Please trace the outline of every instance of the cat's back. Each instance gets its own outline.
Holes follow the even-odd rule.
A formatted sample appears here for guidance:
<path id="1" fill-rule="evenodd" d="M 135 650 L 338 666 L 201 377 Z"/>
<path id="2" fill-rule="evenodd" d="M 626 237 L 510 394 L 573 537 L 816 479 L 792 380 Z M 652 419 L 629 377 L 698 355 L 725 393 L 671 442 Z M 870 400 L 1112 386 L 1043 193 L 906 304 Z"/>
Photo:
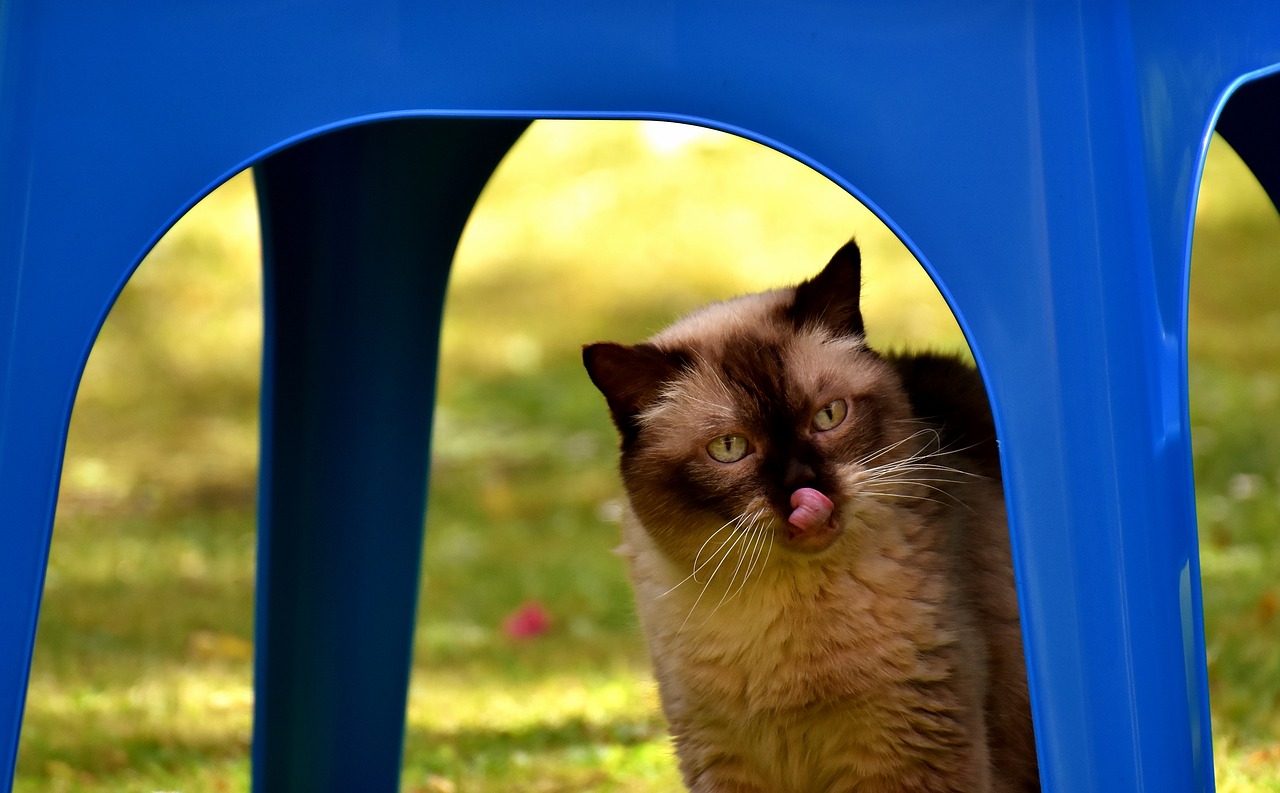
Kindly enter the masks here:
<path id="1" fill-rule="evenodd" d="M 957 563 L 957 585 L 972 601 L 977 626 L 985 638 L 986 702 L 990 749 L 994 765 L 1014 791 L 1039 791 L 1039 784 L 1015 588 L 1004 507 L 998 444 L 989 400 L 979 372 L 959 356 L 931 353 L 888 355 L 898 373 L 917 419 L 939 432 L 939 449 L 952 451 L 939 458 L 965 472 L 955 492 L 959 530 L 953 553 Z"/>

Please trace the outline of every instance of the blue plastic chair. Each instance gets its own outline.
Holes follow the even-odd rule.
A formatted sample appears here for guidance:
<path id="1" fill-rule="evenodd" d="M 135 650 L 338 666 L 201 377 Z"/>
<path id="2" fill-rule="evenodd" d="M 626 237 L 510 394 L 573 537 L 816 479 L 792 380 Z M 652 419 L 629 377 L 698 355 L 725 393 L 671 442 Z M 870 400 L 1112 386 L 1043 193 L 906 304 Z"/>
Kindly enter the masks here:
<path id="1" fill-rule="evenodd" d="M 1213 785 L 1190 458 L 1185 367 L 1187 265 L 1194 200 L 1209 131 L 1234 88 L 1280 68 L 1280 4 L 1087 0 L 976 4 L 889 0 L 837 3 L 700 0 L 646 3 L 349 0 L 86 3 L 7 0 L 0 7 L 0 786 L 11 780 L 70 407 L 87 353 L 103 318 L 132 269 L 172 221 L 235 171 L 259 165 L 268 279 L 253 774 L 257 791 L 396 790 L 417 578 L 440 301 L 454 243 L 481 184 L 529 118 L 655 118 L 705 124 L 759 140 L 810 164 L 874 208 L 936 277 L 967 333 L 992 395 L 1002 449 L 1045 791 L 1209 791 Z M 1276 79 L 1242 90 L 1223 126 L 1276 198 Z"/>

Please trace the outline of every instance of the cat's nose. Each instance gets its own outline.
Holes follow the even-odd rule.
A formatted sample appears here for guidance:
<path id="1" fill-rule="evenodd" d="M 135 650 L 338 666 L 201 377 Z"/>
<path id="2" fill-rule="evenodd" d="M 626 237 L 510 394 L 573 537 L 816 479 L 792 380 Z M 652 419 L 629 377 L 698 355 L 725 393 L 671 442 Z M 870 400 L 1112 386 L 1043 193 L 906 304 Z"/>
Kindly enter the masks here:
<path id="1" fill-rule="evenodd" d="M 814 469 L 802 460 L 794 458 L 788 462 L 782 483 L 784 490 L 793 491 L 798 488 L 815 483 L 817 475 Z"/>

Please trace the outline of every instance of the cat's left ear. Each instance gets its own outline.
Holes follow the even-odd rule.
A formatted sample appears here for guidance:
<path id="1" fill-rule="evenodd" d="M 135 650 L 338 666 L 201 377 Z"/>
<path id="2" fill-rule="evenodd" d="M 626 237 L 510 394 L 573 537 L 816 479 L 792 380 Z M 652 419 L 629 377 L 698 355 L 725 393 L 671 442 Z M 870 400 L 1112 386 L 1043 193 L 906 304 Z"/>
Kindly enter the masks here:
<path id="1" fill-rule="evenodd" d="M 796 287 L 795 301 L 789 313 L 797 329 L 815 325 L 825 327 L 839 335 L 865 336 L 865 329 L 860 309 L 861 271 L 861 254 L 855 240 L 851 240 L 835 253 L 821 273 Z"/>
<path id="2" fill-rule="evenodd" d="M 647 343 L 630 346 L 607 342 L 586 345 L 583 349 L 583 362 L 592 381 L 605 397 L 617 428 L 627 443 L 634 439 L 639 429 L 638 415 L 658 398 L 665 384 L 678 375 L 684 362 L 679 353 L 665 352 Z"/>

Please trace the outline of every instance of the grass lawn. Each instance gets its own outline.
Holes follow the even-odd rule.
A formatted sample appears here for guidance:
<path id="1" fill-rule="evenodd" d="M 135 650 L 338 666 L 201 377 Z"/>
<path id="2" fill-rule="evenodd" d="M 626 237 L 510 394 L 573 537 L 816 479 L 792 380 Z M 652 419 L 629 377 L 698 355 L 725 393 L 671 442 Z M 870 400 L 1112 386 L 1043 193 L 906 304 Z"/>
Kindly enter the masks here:
<path id="1" fill-rule="evenodd" d="M 413 793 L 524 791 L 668 791 L 680 789 L 619 560 L 613 556 L 618 508 L 612 427 L 578 360 L 580 344 L 600 339 L 638 340 L 695 304 L 808 276 L 854 231 L 867 259 L 865 307 L 874 342 L 961 346 L 963 340 L 932 285 L 902 246 L 860 204 L 802 165 L 739 139 L 654 123 L 542 122 L 523 138 L 487 189 L 458 250 L 444 328 L 426 552 L 402 788 Z M 242 174 L 199 205 L 154 250 L 119 300 L 90 359 L 73 420 L 19 762 L 18 792 L 176 791 L 206 793 L 247 790 L 250 728 L 258 359 L 261 331 L 256 222 L 251 182 Z M 1280 791 L 1280 456 L 1280 218 L 1228 148 L 1215 143 L 1203 190 L 1195 244 L 1191 317 L 1192 407 L 1219 789 L 1225 793 Z M 533 601 L 551 616 L 550 630 L 534 639 L 514 641 L 501 629 L 509 614 Z"/>

